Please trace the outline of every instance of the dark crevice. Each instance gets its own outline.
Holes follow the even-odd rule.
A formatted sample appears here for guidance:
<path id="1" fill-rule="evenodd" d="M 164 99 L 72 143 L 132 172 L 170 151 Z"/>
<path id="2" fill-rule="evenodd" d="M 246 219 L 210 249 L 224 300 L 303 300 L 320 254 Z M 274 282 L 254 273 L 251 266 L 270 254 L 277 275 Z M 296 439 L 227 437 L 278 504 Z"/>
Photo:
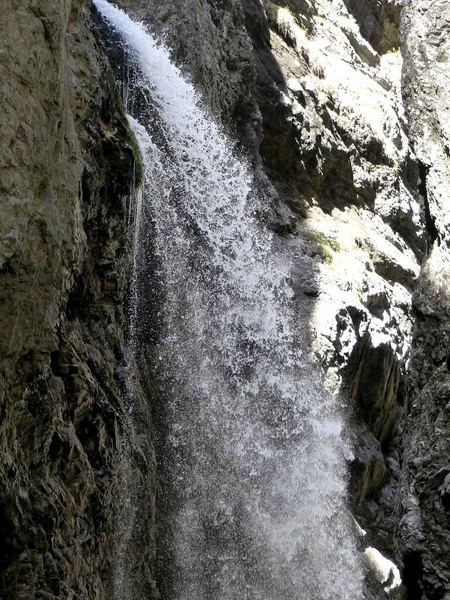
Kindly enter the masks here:
<path id="1" fill-rule="evenodd" d="M 400 7 L 397 3 L 386 0 L 368 0 L 363 2 L 360 0 L 344 0 L 345 5 L 358 24 L 361 34 L 379 54 L 384 54 L 390 51 L 396 51 L 399 47 L 399 39 L 398 39 L 400 20 Z"/>
<path id="2" fill-rule="evenodd" d="M 60 364 L 60 353 L 59 351 L 55 351 L 50 354 L 50 363 L 52 372 L 56 377 L 60 377 L 62 376 L 62 372 Z"/>
<path id="3" fill-rule="evenodd" d="M 423 592 L 420 582 L 422 578 L 423 568 L 420 553 L 416 552 L 413 552 L 404 556 L 404 567 L 402 577 L 407 590 L 407 600 L 421 600 Z"/>
<path id="4" fill-rule="evenodd" d="M 431 215 L 431 213 L 428 198 L 426 181 L 429 173 L 430 167 L 418 160 L 419 175 L 418 191 L 423 199 L 424 203 L 425 220 L 426 228 L 429 238 L 428 249 L 429 251 L 436 240 L 440 246 L 439 233 L 435 223 L 435 217 Z"/>
<path id="5" fill-rule="evenodd" d="M 11 562 L 13 557 L 18 552 L 14 548 L 14 538 L 16 531 L 14 524 L 7 514 L 7 507 L 3 505 L 0 512 L 0 574 L 4 573 Z"/>

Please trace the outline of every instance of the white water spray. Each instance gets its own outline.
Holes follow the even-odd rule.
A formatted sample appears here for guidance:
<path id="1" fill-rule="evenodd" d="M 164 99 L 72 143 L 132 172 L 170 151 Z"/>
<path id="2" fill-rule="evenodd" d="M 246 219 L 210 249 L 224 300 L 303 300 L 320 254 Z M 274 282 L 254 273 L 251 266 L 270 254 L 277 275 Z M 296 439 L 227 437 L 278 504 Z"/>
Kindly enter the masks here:
<path id="1" fill-rule="evenodd" d="M 302 333 L 297 326 L 289 283 L 290 256 L 274 252 L 272 236 L 253 216 L 262 200 L 255 195 L 248 166 L 237 158 L 221 128 L 207 116 L 195 91 L 170 61 L 168 52 L 154 41 L 143 27 L 103 0 L 94 0 L 97 7 L 121 36 L 135 60 L 158 117 L 158 124 L 131 122 L 143 156 L 146 174 L 140 229 L 147 223 L 154 235 L 154 256 L 142 258 L 158 262 L 162 304 L 158 317 L 157 380 L 164 402 L 166 432 L 161 469 L 164 473 L 167 520 L 170 525 L 171 583 L 163 586 L 163 598 L 175 600 L 360 600 L 362 594 L 361 576 L 345 510 L 345 456 L 349 452 L 341 437 L 341 423 L 331 397 L 325 393 L 311 367 L 301 360 Z M 139 297 L 133 309 L 133 328 L 139 323 Z M 159 134 L 152 140 L 152 132 L 157 124 Z"/>

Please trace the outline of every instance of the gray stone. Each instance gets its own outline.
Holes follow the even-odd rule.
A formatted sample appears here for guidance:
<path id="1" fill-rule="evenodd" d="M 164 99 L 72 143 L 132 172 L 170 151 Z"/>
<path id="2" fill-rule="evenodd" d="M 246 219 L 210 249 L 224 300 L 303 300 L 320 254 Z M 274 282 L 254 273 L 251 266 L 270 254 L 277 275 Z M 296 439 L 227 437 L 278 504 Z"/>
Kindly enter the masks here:
<path id="1" fill-rule="evenodd" d="M 92 34 L 88 4 L 79 1 L 43 2 L 10 2 L 2 6 L 2 28 L 0 34 L 0 115 L 2 179 L 0 189 L 0 456 L 0 511 L 2 518 L 0 569 L 0 597 L 5 598 L 111 598 L 118 560 L 117 517 L 123 498 L 121 443 L 125 425 L 122 402 L 125 390 L 117 375 L 119 364 L 123 363 L 124 296 L 129 266 L 128 223 L 131 207 L 136 151 L 109 67 Z M 153 518 L 151 497 L 154 489 L 151 447 L 145 460 L 140 461 L 141 504 L 146 518 L 140 523 L 146 542 L 136 535 L 130 567 L 140 570 L 139 597 L 146 597 L 151 580 Z M 145 569 L 136 564 L 139 553 L 145 558 Z"/>
<path id="2" fill-rule="evenodd" d="M 303 334 L 310 340 L 310 358 L 323 364 L 329 389 L 347 398 L 355 448 L 351 492 L 353 506 L 374 546 L 392 559 L 396 552 L 409 595 L 424 600 L 450 596 L 448 481 L 450 382 L 445 364 L 449 330 L 449 149 L 448 78 L 450 10 L 447 0 L 344 0 L 290 0 L 287 5 L 257 0 L 228 0 L 218 3 L 195 0 L 120 0 L 119 4 L 167 40 L 174 58 L 204 93 L 208 108 L 236 135 L 254 169 L 256 184 L 267 194 L 265 221 L 278 235 L 276 245 L 293 259 L 291 282 Z M 1 591 L 5 597 L 111 598 L 114 565 L 120 564 L 119 545 L 138 598 L 158 596 L 154 584 L 155 537 L 153 496 L 155 480 L 148 399 L 155 393 L 145 364 L 153 360 L 150 346 L 143 351 L 136 404 L 140 425 L 126 461 L 120 455 L 125 377 L 123 302 L 129 265 L 126 233 L 135 151 L 107 62 L 91 31 L 101 36 L 83 1 L 13 3 L 3 11 L 4 26 L 0 34 L 1 127 L 0 250 L 0 403 L 1 505 L 5 523 Z M 115 524 L 128 465 L 141 535 L 127 536 Z M 366 597 L 385 597 L 385 577 Z"/>

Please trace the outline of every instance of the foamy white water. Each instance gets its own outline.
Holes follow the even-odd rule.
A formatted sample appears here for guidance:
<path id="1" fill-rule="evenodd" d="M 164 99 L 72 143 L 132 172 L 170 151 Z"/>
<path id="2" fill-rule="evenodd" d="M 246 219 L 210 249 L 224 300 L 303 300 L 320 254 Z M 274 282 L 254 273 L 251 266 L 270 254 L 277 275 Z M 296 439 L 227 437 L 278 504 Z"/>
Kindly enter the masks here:
<path id="1" fill-rule="evenodd" d="M 167 524 L 173 527 L 164 551 L 173 564 L 162 571 L 170 574 L 171 582 L 161 582 L 163 598 L 175 600 L 361 600 L 362 578 L 345 507 L 345 459 L 349 451 L 341 436 L 342 424 L 333 399 L 323 390 L 312 368 L 302 360 L 302 330 L 297 327 L 289 281 L 290 256 L 274 252 L 272 236 L 253 216 L 262 201 L 254 192 L 251 174 L 217 124 L 207 116 L 195 91 L 171 62 L 167 51 L 124 13 L 103 0 L 93 0 L 100 11 L 123 38 L 141 74 L 141 86 L 147 90 L 156 109 L 158 123 L 140 123 L 130 118 L 144 160 L 146 175 L 143 200 L 138 219 L 140 236 L 154 235 L 154 256 L 141 256 L 138 243 L 134 261 L 155 261 L 158 265 L 161 304 L 158 308 L 157 381 L 164 403 L 165 434 L 160 451 Z M 134 295 L 132 329 L 140 326 L 140 298 Z M 159 133 L 151 138 L 156 125 Z"/>

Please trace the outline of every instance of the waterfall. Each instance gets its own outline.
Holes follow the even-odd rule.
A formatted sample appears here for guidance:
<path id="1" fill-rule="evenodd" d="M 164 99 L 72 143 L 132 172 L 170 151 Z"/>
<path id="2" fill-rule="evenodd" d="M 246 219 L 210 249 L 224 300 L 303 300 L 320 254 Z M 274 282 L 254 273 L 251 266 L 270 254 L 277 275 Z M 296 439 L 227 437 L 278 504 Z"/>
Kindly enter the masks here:
<path id="1" fill-rule="evenodd" d="M 342 436 L 342 422 L 335 399 L 325 392 L 313 367 L 302 357 L 306 326 L 299 323 L 289 282 L 293 259 L 256 216 L 266 201 L 254 188 L 250 167 L 240 157 L 218 123 L 208 115 L 197 92 L 170 61 L 168 51 L 123 12 L 103 0 L 93 0 L 99 10 L 121 37 L 139 72 L 139 102 L 149 102 L 147 123 L 129 117 L 145 163 L 145 179 L 134 262 L 143 266 L 151 260 L 159 299 L 152 316 L 141 310 L 139 294 L 134 294 L 133 328 L 153 329 L 154 378 L 159 391 L 162 428 L 158 457 L 162 483 L 161 518 L 167 530 L 160 551 L 160 591 L 165 600 L 358 600 L 363 597 L 362 578 L 345 503 L 347 445 Z M 138 119 L 142 111 L 131 100 L 129 108 Z"/>

